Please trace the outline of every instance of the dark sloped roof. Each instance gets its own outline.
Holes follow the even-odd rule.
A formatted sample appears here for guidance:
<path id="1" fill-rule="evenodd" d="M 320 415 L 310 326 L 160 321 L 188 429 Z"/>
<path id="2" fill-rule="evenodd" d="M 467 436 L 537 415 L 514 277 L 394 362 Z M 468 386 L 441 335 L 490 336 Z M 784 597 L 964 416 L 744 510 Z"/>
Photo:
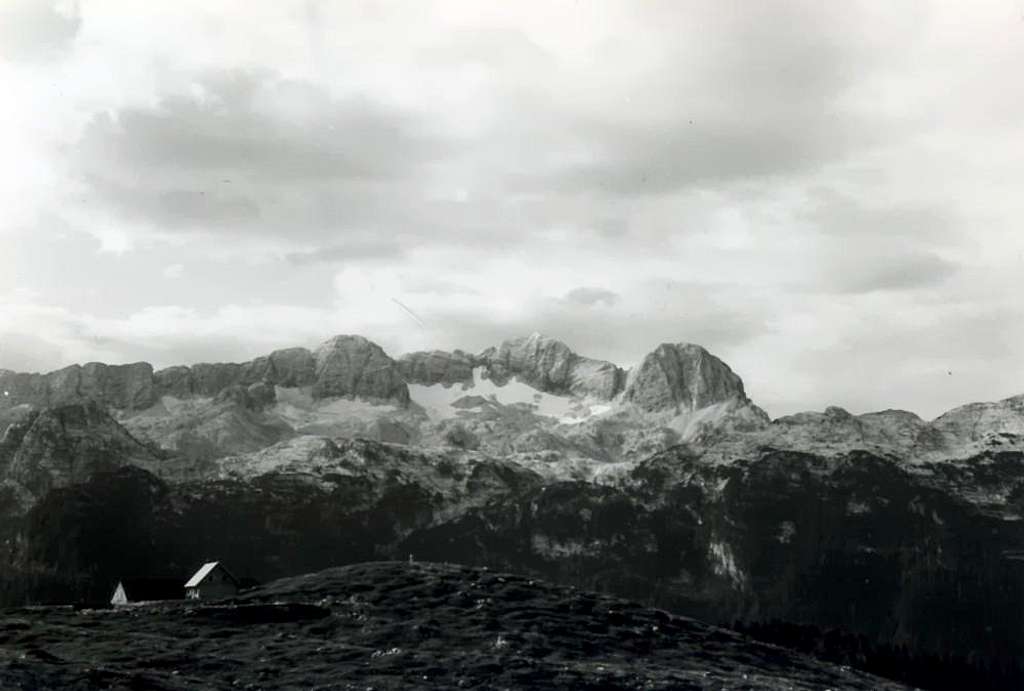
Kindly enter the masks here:
<path id="1" fill-rule="evenodd" d="M 172 578 L 127 578 L 121 580 L 120 583 L 124 589 L 127 598 L 131 601 L 173 599 L 179 599 L 184 597 L 184 587 L 182 579 Z"/>

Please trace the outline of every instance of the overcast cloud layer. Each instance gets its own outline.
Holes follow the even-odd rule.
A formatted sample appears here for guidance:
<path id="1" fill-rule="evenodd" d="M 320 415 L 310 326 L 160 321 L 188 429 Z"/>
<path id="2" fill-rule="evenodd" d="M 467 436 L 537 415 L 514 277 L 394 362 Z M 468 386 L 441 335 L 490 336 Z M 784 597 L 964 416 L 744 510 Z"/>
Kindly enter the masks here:
<path id="1" fill-rule="evenodd" d="M 481 348 L 536 330 L 562 339 L 579 352 L 629 365 L 662 342 L 700 342 L 742 374 L 751 397 L 774 416 L 836 404 L 856 412 L 895 407 L 930 417 L 959 404 L 1024 393 L 1024 229 L 1024 87 L 1024 11 L 1017 0 L 978 3 L 662 2 L 136 2 L 14 0 L 0 4 L 0 184 L 0 368 L 44 371 L 83 361 L 178 363 L 246 359 L 286 345 L 313 345 L 336 333 L 361 333 L 395 354 L 421 348 Z"/>

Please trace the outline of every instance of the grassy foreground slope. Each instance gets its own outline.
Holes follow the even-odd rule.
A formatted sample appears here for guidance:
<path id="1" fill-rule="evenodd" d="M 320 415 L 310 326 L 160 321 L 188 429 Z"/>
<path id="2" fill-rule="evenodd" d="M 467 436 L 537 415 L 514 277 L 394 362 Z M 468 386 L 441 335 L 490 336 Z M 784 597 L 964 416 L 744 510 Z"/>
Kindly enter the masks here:
<path id="1" fill-rule="evenodd" d="M 458 566 L 421 563 L 379 562 L 354 565 L 276 581 L 231 600 L 213 603 L 166 602 L 119 609 L 78 610 L 62 607 L 9 610 L 0 614 L 0 689 L 396 689 L 419 688 L 534 689 L 903 689 L 900 685 L 752 640 L 726 630 L 619 599 L 517 576 Z"/>

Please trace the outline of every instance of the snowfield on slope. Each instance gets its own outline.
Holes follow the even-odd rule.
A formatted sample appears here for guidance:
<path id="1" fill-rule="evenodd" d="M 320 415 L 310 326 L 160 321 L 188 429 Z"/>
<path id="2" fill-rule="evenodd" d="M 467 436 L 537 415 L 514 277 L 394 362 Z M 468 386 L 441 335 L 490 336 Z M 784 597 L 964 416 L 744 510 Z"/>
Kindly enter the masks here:
<path id="1" fill-rule="evenodd" d="M 504 385 L 498 385 L 483 376 L 485 367 L 473 368 L 473 385 L 447 385 L 442 384 L 428 385 L 408 384 L 411 400 L 425 410 L 430 420 L 435 422 L 458 417 L 460 410 L 479 409 L 479 405 L 459 406 L 454 404 L 468 396 L 478 397 L 503 406 L 527 406 L 537 415 L 553 418 L 563 424 L 577 424 L 589 418 L 612 410 L 613 406 L 606 402 L 599 402 L 567 396 L 560 396 L 542 392 L 514 378 Z"/>

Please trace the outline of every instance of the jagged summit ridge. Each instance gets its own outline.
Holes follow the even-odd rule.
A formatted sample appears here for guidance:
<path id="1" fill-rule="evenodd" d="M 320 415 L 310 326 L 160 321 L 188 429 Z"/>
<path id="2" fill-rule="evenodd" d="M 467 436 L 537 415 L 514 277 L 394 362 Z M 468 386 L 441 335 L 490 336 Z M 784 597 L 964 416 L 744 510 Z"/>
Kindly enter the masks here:
<path id="1" fill-rule="evenodd" d="M 312 387 L 314 397 L 345 396 L 392 400 L 402 405 L 408 404 L 408 392 L 396 363 L 376 344 L 361 336 L 341 335 L 327 340 L 314 352 L 300 347 L 281 349 L 244 363 L 202 363 L 174 366 L 155 371 L 148 362 L 109 366 L 100 362 L 72 366 L 44 374 L 0 370 L 0 390 L 8 392 L 0 400 L 0 410 L 23 404 L 40 407 L 91 400 L 112 408 L 133 411 L 146 409 L 166 395 L 182 398 L 193 396 L 215 397 L 234 387 L 248 388 L 257 385 L 292 387 Z"/>
<path id="2" fill-rule="evenodd" d="M 582 356 L 574 352 L 565 343 L 535 332 L 529 336 L 509 339 L 496 346 L 488 348 L 477 354 L 472 354 L 459 350 L 448 352 L 439 350 L 414 352 L 402 356 L 398 362 L 407 382 L 426 386 L 464 384 L 473 384 L 473 370 L 481 367 L 482 377 L 501 387 L 514 379 L 545 393 L 567 396 L 591 397 L 607 401 L 620 393 L 625 379 L 625 372 L 613 363 Z"/>
<path id="3" fill-rule="evenodd" d="M 398 367 L 407 383 L 427 386 L 440 385 L 448 387 L 458 384 L 469 385 L 473 384 L 473 370 L 481 364 L 476 355 L 456 349 L 450 352 L 441 350 L 419 351 L 406 354 L 398 358 Z"/>
<path id="4" fill-rule="evenodd" d="M 0 411 L 23 403 L 37 408 L 91 399 L 116 410 L 143 411 L 165 397 L 222 397 L 255 387 L 263 387 L 257 399 L 270 400 L 273 387 L 309 388 L 314 399 L 341 397 L 392 402 L 404 408 L 410 404 L 409 384 L 472 387 L 475 374 L 501 388 L 514 380 L 546 394 L 599 401 L 623 400 L 647 411 L 690 411 L 734 399 L 746 401 L 742 383 L 726 364 L 699 346 L 688 344 L 662 344 L 629 374 L 614 363 L 577 354 L 563 342 L 536 332 L 528 336 L 508 339 L 475 355 L 460 350 L 414 352 L 394 360 L 377 344 L 359 335 L 339 335 L 325 341 L 314 352 L 302 347 L 281 349 L 244 363 L 201 363 L 155 370 L 148 363 L 76 365 L 45 374 L 23 374 L 0 369 L 0 389 L 8 393 L 0 399 Z"/>
<path id="5" fill-rule="evenodd" d="M 580 356 L 562 342 L 536 332 L 526 337 L 506 340 L 498 346 L 487 349 L 479 355 L 479 360 L 486 365 L 489 378 L 500 385 L 515 377 L 541 391 L 566 395 L 589 395 L 606 400 L 613 398 L 621 389 L 625 373 L 613 363 Z"/>
<path id="6" fill-rule="evenodd" d="M 39 406 L 49 406 L 89 399 L 108 406 L 127 409 L 142 409 L 152 405 L 158 396 L 155 385 L 153 368 L 149 363 L 141 362 L 119 365 L 92 362 L 82 365 L 76 364 L 44 374 L 15 372 L 0 368 L 0 392 L 7 392 L 0 397 L 0 409 L 23 403 Z"/>
<path id="7" fill-rule="evenodd" d="M 201 363 L 155 370 L 146 363 L 118 366 L 91 364 L 39 375 L 0 371 L 0 430 L 4 430 L 32 410 L 72 403 L 94 402 L 124 424 L 127 430 L 167 453 L 200 464 L 228 454 L 250 452 L 297 435 L 362 437 L 428 447 L 464 444 L 497 455 L 557 452 L 576 459 L 611 461 L 637 460 L 679 441 L 706 440 L 718 432 L 767 424 L 767 417 L 741 396 L 731 398 L 712 382 L 695 381 L 703 372 L 676 368 L 689 378 L 684 382 L 648 377 L 661 391 L 641 392 L 647 378 L 634 376 L 629 400 L 624 400 L 627 372 L 613 363 L 580 355 L 558 340 L 536 332 L 475 353 L 435 351 L 412 353 L 393 360 L 379 345 L 360 335 L 341 335 L 330 338 L 313 351 L 302 347 L 282 349 L 243 363 Z M 688 387 L 702 394 L 685 396 L 675 393 Z M 710 406 L 696 411 L 693 404 Z"/>
<path id="8" fill-rule="evenodd" d="M 611 401 L 621 395 L 622 401 L 649 412 L 690 412 L 728 401 L 748 402 L 741 379 L 725 363 L 701 346 L 687 343 L 663 344 L 643 358 L 639 366 L 628 372 L 614 363 L 577 354 L 561 341 L 536 332 L 528 336 L 506 340 L 475 355 L 459 351 L 422 351 L 401 356 L 399 366 L 407 382 L 424 386 L 464 384 L 472 385 L 474 369 L 479 368 L 484 377 L 500 387 L 515 379 L 539 391 L 556 395 Z"/>

